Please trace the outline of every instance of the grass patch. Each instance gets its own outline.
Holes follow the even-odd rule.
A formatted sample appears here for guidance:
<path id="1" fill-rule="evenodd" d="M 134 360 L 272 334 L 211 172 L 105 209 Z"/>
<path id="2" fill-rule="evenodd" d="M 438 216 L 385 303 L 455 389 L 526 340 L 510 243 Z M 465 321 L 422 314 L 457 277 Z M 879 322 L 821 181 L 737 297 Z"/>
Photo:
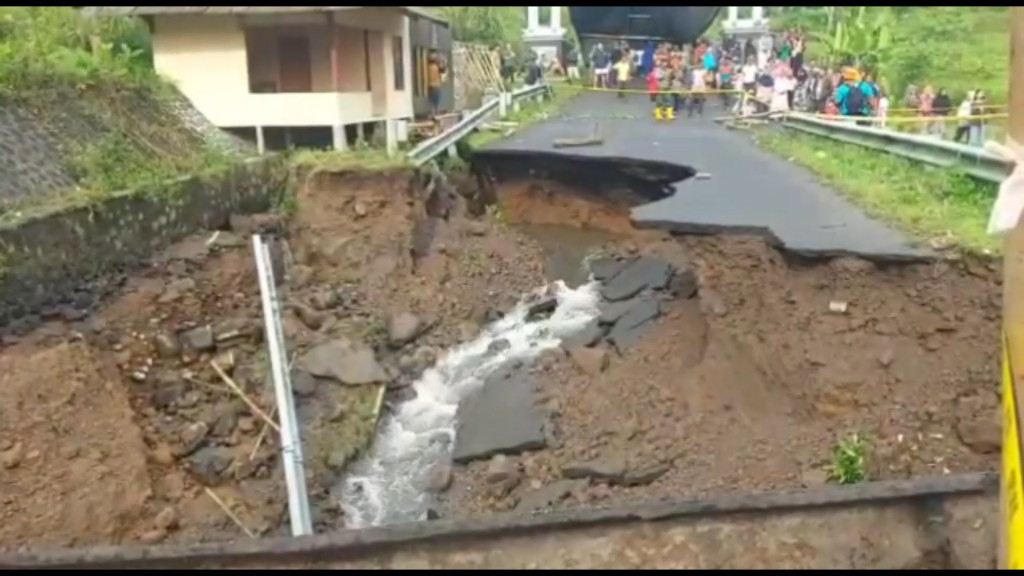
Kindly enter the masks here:
<path id="1" fill-rule="evenodd" d="M 769 128 L 755 132 L 755 139 L 762 148 L 807 167 L 871 216 L 891 224 L 926 242 L 942 246 L 956 246 L 970 251 L 987 253 L 998 252 L 1001 248 L 1001 241 L 986 234 L 987 221 L 997 191 L 995 185 L 979 182 L 965 175 L 933 167 L 876 151 L 779 128 Z"/>
<path id="2" fill-rule="evenodd" d="M 236 154 L 207 144 L 203 136 L 190 128 L 172 109 L 182 99 L 172 85 L 160 78 L 153 68 L 149 34 L 144 22 L 133 18 L 86 18 L 73 7 L 43 7 L 0 7 L 0 103 L 26 115 L 51 137 L 58 158 L 53 158 L 76 185 L 66 190 L 27 190 L 17 198 L 0 199 L 0 219 L 6 222 L 68 206 L 87 205 L 116 193 L 144 188 L 148 191 L 171 191 L 168 181 L 187 174 L 201 175 L 236 162 Z"/>
<path id="3" fill-rule="evenodd" d="M 860 435 L 855 433 L 840 440 L 833 453 L 833 461 L 829 471 L 829 479 L 839 484 L 846 485 L 861 483 L 867 479 L 866 464 L 867 443 Z"/>
<path id="4" fill-rule="evenodd" d="M 378 416 L 376 409 L 380 390 L 380 386 L 369 386 L 347 387 L 338 387 L 334 399 L 337 403 L 337 417 L 330 421 L 323 422 L 313 431 L 311 444 L 313 462 L 322 469 L 340 470 L 364 453 L 370 446 L 375 436 Z"/>
<path id="5" fill-rule="evenodd" d="M 303 171 L 384 171 L 411 166 L 406 153 L 400 150 L 389 156 L 385 150 L 360 146 L 345 151 L 323 150 L 297 150 L 293 152 L 290 159 L 294 167 Z"/>
<path id="6" fill-rule="evenodd" d="M 522 128 L 536 122 L 544 120 L 565 107 L 567 103 L 583 92 L 583 84 L 552 83 L 553 95 L 550 99 L 541 102 L 531 101 L 523 103 L 518 111 L 509 113 L 503 121 L 514 122 L 518 124 L 512 131 Z M 507 136 L 507 131 L 479 131 L 470 135 L 467 139 L 467 143 L 472 147 L 480 147 Z"/>

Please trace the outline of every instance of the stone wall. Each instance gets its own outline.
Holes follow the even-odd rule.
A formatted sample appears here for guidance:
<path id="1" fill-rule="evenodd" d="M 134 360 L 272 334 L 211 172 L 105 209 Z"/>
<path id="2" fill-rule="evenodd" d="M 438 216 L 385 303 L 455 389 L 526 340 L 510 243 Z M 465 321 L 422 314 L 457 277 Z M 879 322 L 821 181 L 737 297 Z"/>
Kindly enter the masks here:
<path id="1" fill-rule="evenodd" d="M 5 331 L 28 327 L 44 316 L 57 313 L 72 318 L 91 307 L 104 292 L 116 285 L 119 274 L 145 261 L 157 251 L 197 231 L 226 226 L 230 214 L 266 211 L 278 200 L 288 185 L 288 171 L 284 158 L 266 157 L 242 162 L 234 168 L 218 174 L 201 177 L 187 177 L 152 188 L 123 192 L 81 206 L 66 202 L 43 213 L 14 223 L 0 224 L 0 330 Z"/>
<path id="2" fill-rule="evenodd" d="M 118 135 L 140 147 L 145 155 L 181 155 L 193 153 L 205 142 L 242 156 L 255 155 L 255 149 L 243 140 L 215 127 L 180 93 L 168 87 L 168 93 L 159 98 L 131 92 L 104 93 L 85 91 L 71 96 L 55 95 L 36 101 L 0 99 L 0 212 L 37 198 L 48 198 L 73 192 L 77 181 L 72 160 L 80 149 L 93 145 L 112 135 Z"/>

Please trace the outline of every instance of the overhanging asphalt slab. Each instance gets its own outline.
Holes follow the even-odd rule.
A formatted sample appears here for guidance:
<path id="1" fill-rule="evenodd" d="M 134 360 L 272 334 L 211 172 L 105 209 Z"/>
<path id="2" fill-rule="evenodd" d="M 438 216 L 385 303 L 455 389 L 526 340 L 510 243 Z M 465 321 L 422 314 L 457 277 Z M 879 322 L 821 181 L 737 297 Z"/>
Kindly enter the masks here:
<path id="1" fill-rule="evenodd" d="M 505 139 L 491 143 L 486 150 L 539 151 L 596 157 L 628 157 L 677 163 L 693 167 L 697 172 L 710 174 L 709 179 L 693 178 L 674 184 L 674 196 L 633 209 L 634 225 L 644 228 L 658 228 L 689 234 L 740 233 L 761 234 L 785 250 L 809 256 L 854 255 L 876 260 L 912 261 L 933 258 L 934 252 L 913 244 L 908 237 L 870 218 L 819 181 L 808 170 L 759 149 L 746 134 L 716 125 L 710 118 L 725 113 L 716 96 L 709 99 L 704 118 L 687 118 L 684 111 L 672 122 L 655 122 L 652 104 L 646 94 L 631 94 L 621 100 L 613 93 L 588 92 L 573 100 L 563 114 L 527 127 Z M 552 143 L 557 139 L 586 137 L 596 133 L 604 139 L 603 145 L 556 150 Z"/>

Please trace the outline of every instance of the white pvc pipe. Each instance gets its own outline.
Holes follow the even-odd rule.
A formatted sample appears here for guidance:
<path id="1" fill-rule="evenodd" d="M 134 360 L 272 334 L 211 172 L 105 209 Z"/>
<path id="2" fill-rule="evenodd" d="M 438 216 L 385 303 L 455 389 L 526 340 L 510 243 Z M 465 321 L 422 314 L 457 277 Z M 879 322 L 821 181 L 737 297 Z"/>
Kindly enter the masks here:
<path id="1" fill-rule="evenodd" d="M 285 473 L 292 536 L 307 536 L 313 534 L 298 423 L 287 365 L 285 361 L 285 349 L 276 294 L 276 289 L 269 249 L 259 235 L 252 235 L 265 324 L 266 337 L 278 411 L 283 468 Z"/>

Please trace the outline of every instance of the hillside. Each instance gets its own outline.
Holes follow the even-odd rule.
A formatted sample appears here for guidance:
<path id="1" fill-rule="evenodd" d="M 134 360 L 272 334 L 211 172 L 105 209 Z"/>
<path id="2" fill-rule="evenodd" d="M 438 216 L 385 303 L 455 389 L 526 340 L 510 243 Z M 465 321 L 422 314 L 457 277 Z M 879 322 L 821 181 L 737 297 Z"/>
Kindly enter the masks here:
<path id="1" fill-rule="evenodd" d="M 0 7 L 0 151 L 0 211 L 7 219 L 60 198 L 68 201 L 140 186 L 228 161 L 239 145 L 209 124 L 172 86 L 158 77 L 151 67 L 147 33 L 141 23 L 128 19 L 96 20 L 84 18 L 73 7 Z"/>
<path id="2" fill-rule="evenodd" d="M 957 98 L 969 90 L 984 89 L 993 103 L 1005 103 L 1008 89 L 1009 55 L 1009 7 L 780 7 L 773 10 L 773 25 L 779 30 L 800 26 L 812 40 L 807 47 L 810 60 L 840 60 L 839 52 L 854 53 L 875 62 L 892 94 L 901 94 L 908 84 L 927 85 L 947 89 Z M 843 35 L 836 35 L 836 22 L 844 23 Z M 864 10 L 862 20 L 858 21 L 860 8 Z M 833 24 L 829 25 L 830 10 Z"/>

